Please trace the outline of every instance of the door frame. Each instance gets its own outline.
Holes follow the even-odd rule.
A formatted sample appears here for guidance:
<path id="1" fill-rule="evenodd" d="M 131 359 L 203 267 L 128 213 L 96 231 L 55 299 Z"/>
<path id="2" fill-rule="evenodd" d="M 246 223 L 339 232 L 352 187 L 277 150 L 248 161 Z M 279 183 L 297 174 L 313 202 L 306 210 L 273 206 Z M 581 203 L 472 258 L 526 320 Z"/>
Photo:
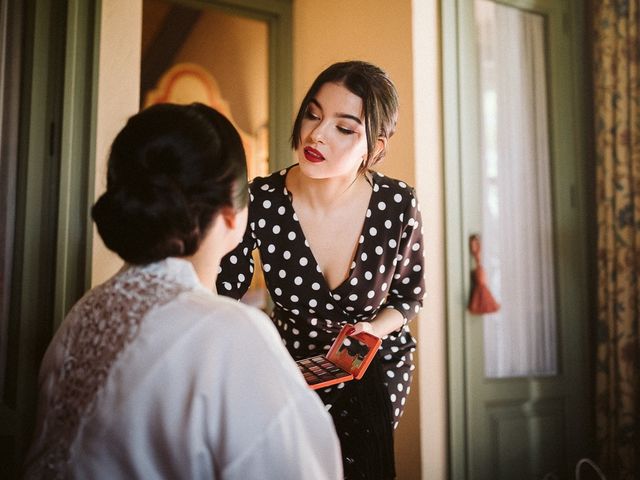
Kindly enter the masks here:
<path id="1" fill-rule="evenodd" d="M 69 307 L 84 291 L 88 284 L 87 270 L 88 258 L 88 190 L 93 139 L 93 117 L 95 102 L 95 51 L 94 36 L 99 2 L 68 0 L 61 10 L 50 0 L 37 0 L 26 3 L 11 21 L 23 22 L 21 61 L 17 156 L 18 160 L 15 219 L 15 230 L 8 332 L 7 370 L 0 407 L 2 454 L 0 459 L 9 478 L 17 475 L 32 432 L 37 392 L 37 376 L 42 355 L 54 331 Z"/>
<path id="2" fill-rule="evenodd" d="M 445 204 L 446 287 L 449 417 L 449 472 L 452 479 L 468 479 L 470 446 L 466 434 L 470 420 L 467 409 L 466 360 L 466 325 L 470 321 L 466 306 L 470 284 L 470 273 L 471 264 L 464 224 L 462 171 L 464 158 L 475 145 L 464 138 L 462 125 L 464 116 L 477 115 L 478 111 L 472 98 L 464 97 L 472 89 L 468 85 L 476 80 L 463 77 L 463 65 L 471 61 L 473 53 L 466 48 L 473 23 L 473 0 L 441 1 L 442 44 L 443 118 L 443 141 Z M 563 10 L 562 27 L 571 37 L 570 48 L 562 54 L 573 91 L 567 100 L 568 110 L 563 113 L 571 116 L 574 121 L 561 125 L 553 124 L 555 138 L 549 138 L 552 143 L 559 137 L 571 139 L 568 146 L 572 159 L 563 174 L 574 176 L 573 190 L 565 194 L 571 195 L 572 212 L 560 212 L 562 218 L 555 221 L 569 223 L 572 230 L 586 236 L 588 227 L 584 214 L 590 204 L 586 198 L 588 183 L 587 162 L 577 161 L 585 158 L 586 124 L 585 117 L 586 89 L 583 40 L 585 36 L 584 7 L 579 0 L 561 0 Z M 589 304 L 591 284 L 585 277 L 592 272 L 586 261 L 586 251 L 591 245 L 587 242 L 577 246 L 573 252 L 561 252 L 571 257 L 573 265 L 582 265 L 576 279 L 582 302 L 577 305 L 585 321 L 589 319 L 592 311 Z M 581 345 L 582 350 L 589 347 L 588 330 L 585 326 L 576 337 L 570 339 L 559 337 L 561 342 L 568 342 L 572 345 Z M 532 3 L 527 0 L 493 1 L 525 8 Z M 558 368 L 567 374 L 567 365 L 583 359 L 564 357 Z M 591 418 L 586 415 L 582 429 L 588 436 L 592 431 Z M 539 0 L 536 2 L 549 10 L 558 0 Z M 581 351 L 568 345 L 562 351 Z M 582 392 L 590 403 L 590 392 Z M 559 192 L 554 188 L 554 198 Z"/>

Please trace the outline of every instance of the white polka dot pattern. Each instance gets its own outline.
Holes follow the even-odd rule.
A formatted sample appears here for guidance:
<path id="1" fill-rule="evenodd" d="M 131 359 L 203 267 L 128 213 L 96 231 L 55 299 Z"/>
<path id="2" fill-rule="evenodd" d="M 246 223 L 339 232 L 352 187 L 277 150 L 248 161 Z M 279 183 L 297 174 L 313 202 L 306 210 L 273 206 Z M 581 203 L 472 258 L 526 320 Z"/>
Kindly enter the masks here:
<path id="1" fill-rule="evenodd" d="M 294 358 L 304 358 L 317 348 L 326 351 L 343 324 L 372 320 L 381 309 L 393 308 L 403 315 L 405 324 L 401 331 L 383 339 L 380 354 L 396 422 L 401 414 L 411 380 L 412 358 L 415 343 L 406 324 L 414 317 L 421 307 L 424 290 L 423 242 L 420 213 L 414 190 L 403 183 L 373 172 L 373 189 L 362 231 L 348 276 L 343 283 L 333 290 L 329 289 L 300 226 L 285 184 L 288 169 L 267 177 L 254 179 L 251 188 L 248 228 L 242 243 L 224 258 L 218 278 L 218 292 L 240 299 L 251 282 L 253 265 L 250 251 L 258 248 L 265 279 L 275 303 L 273 319 L 283 341 Z"/>

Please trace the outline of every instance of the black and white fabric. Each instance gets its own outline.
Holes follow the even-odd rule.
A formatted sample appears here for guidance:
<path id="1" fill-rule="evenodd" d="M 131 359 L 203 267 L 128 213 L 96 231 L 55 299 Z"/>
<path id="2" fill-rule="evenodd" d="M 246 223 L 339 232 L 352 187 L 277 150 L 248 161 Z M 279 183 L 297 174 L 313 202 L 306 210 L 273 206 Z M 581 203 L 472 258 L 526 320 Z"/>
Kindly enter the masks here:
<path id="1" fill-rule="evenodd" d="M 218 279 L 218 293 L 239 298 L 248 290 L 253 273 L 252 251 L 258 247 L 266 283 L 274 303 L 272 318 L 288 350 L 296 360 L 328 350 L 343 324 L 372 320 L 382 309 L 394 308 L 404 316 L 405 324 L 399 332 L 394 332 L 383 339 L 379 354 L 390 399 L 395 428 L 403 410 L 412 379 L 414 342 L 408 324 L 421 308 L 424 291 L 424 265 L 421 214 L 414 190 L 405 183 L 371 171 L 372 192 L 358 246 L 347 279 L 335 289 L 329 288 L 315 260 L 293 207 L 291 194 L 284 185 L 290 167 L 266 177 L 253 179 L 251 189 L 248 226 L 243 242 L 223 260 Z M 333 388 L 344 388 L 342 384 L 324 391 L 329 394 Z"/>

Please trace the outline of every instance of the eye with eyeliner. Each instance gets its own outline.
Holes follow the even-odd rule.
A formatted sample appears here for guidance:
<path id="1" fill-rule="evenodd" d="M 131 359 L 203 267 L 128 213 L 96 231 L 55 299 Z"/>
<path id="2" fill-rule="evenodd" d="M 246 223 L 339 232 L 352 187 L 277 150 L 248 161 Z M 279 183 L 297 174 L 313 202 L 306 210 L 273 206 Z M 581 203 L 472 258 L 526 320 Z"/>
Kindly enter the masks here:
<path id="1" fill-rule="evenodd" d="M 315 120 L 319 120 L 319 116 L 315 114 L 309 109 L 307 109 L 304 116 L 305 119 Z"/>
<path id="2" fill-rule="evenodd" d="M 339 132 L 345 135 L 350 135 L 355 133 L 355 131 L 344 127 L 339 126 L 335 127 L 337 128 Z"/>
<path id="3" fill-rule="evenodd" d="M 306 109 L 304 116 L 304 120 L 317 121 L 322 120 L 320 114 L 314 113 L 311 107 Z M 340 133 L 344 135 L 351 135 L 356 133 L 356 130 L 345 126 L 339 125 L 334 126 L 338 131 Z"/>

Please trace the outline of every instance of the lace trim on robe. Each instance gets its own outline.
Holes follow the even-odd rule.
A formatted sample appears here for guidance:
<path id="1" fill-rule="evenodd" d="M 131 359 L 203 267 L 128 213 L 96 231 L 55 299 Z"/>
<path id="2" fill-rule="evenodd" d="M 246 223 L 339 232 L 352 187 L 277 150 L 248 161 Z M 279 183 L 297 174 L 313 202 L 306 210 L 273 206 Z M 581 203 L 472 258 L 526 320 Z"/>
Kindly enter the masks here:
<path id="1" fill-rule="evenodd" d="M 47 450 L 40 458 L 39 464 L 34 470 L 39 478 L 66 478 L 67 466 L 70 455 L 70 448 L 77 433 L 81 418 L 91 414 L 97 395 L 105 383 L 111 368 L 126 347 L 136 338 L 143 320 L 148 312 L 169 302 L 182 292 L 193 288 L 178 282 L 174 276 L 169 276 L 155 265 L 139 267 L 131 267 L 95 289 L 73 308 L 70 316 L 73 323 L 68 326 L 62 339 L 64 362 L 50 400 L 50 411 L 45 428 Z"/>

